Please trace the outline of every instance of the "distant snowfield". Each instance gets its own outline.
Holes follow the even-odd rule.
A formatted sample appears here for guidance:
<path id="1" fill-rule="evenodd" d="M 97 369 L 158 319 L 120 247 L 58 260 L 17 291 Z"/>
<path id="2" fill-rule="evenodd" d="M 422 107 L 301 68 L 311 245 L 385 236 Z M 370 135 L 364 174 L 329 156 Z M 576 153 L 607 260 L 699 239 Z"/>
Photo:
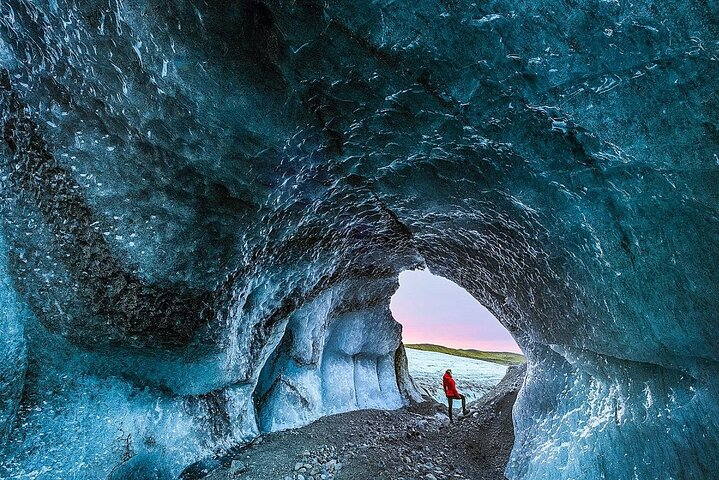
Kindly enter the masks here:
<path id="1" fill-rule="evenodd" d="M 506 366 L 484 361 L 454 356 L 441 353 L 423 351 L 406 348 L 410 375 L 414 378 L 418 385 L 425 388 L 438 402 L 447 403 L 442 386 L 442 377 L 447 369 L 451 369 L 459 392 L 467 397 L 467 402 L 477 400 L 502 379 L 506 372 Z"/>

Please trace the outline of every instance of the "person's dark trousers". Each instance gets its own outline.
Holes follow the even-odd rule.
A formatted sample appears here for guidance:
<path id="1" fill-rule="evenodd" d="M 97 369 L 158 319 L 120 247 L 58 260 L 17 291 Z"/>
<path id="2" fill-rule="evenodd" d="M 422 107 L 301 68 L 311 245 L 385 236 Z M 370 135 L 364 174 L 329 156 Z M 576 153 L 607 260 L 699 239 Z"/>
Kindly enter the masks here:
<path id="1" fill-rule="evenodd" d="M 447 397 L 449 410 L 449 416 L 450 422 L 453 422 L 453 400 L 458 399 L 460 399 L 462 403 L 462 410 L 463 414 L 466 414 L 466 399 L 464 395 L 461 394 L 457 397 Z"/>

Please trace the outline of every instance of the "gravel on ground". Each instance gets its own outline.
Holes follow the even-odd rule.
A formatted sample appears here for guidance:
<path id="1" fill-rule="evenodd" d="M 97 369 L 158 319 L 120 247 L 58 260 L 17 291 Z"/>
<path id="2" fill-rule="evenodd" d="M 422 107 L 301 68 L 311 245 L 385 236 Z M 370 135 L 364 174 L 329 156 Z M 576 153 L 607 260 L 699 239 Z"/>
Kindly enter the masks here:
<path id="1" fill-rule="evenodd" d="M 512 417 L 512 408 L 525 374 L 524 366 L 510 367 L 504 379 L 481 399 L 469 405 L 468 416 L 457 416 L 462 408 L 455 404 L 455 422 L 450 425 L 446 406 L 430 400 L 394 411 L 366 410 L 349 412 L 325 417 L 305 427 L 261 435 L 252 442 L 216 459 L 208 459 L 188 467 L 181 476 L 181 480 L 228 480 L 232 479 L 271 480 L 371 480 L 379 479 L 404 480 L 470 480 L 504 480 L 504 472 L 514 440 Z"/>

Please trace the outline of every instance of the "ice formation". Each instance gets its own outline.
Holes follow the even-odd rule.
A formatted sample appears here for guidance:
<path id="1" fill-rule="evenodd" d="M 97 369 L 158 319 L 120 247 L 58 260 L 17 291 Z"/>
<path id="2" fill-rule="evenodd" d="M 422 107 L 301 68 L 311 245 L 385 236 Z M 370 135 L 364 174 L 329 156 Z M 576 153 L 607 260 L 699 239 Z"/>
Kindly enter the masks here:
<path id="1" fill-rule="evenodd" d="M 119 1 L 0 1 L 0 173 L 3 221 L 0 296 L 0 478 L 173 478 L 188 464 L 270 429 L 298 425 L 328 413 L 363 407 L 394 408 L 417 394 L 407 374 L 400 329 L 387 308 L 401 270 L 424 266 L 462 286 L 491 310 L 515 336 L 529 359 L 528 377 L 515 407 L 516 442 L 506 474 L 513 479 L 711 478 L 719 471 L 718 286 L 719 84 L 718 6 L 715 1 L 426 1 Z"/>

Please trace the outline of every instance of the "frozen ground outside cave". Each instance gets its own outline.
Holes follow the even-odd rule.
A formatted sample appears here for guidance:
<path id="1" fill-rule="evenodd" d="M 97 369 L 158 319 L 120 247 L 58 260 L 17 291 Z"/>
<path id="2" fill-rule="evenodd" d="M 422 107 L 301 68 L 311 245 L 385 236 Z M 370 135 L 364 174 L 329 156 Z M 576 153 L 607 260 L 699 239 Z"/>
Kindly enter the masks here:
<path id="1" fill-rule="evenodd" d="M 443 404 L 447 402 L 442 386 L 442 377 L 445 371 L 451 368 L 459 391 L 466 396 L 468 402 L 476 401 L 501 381 L 507 371 L 507 367 L 494 363 L 436 352 L 424 351 L 407 348 L 408 369 L 410 374 L 417 384 L 424 389 L 437 401 Z"/>

